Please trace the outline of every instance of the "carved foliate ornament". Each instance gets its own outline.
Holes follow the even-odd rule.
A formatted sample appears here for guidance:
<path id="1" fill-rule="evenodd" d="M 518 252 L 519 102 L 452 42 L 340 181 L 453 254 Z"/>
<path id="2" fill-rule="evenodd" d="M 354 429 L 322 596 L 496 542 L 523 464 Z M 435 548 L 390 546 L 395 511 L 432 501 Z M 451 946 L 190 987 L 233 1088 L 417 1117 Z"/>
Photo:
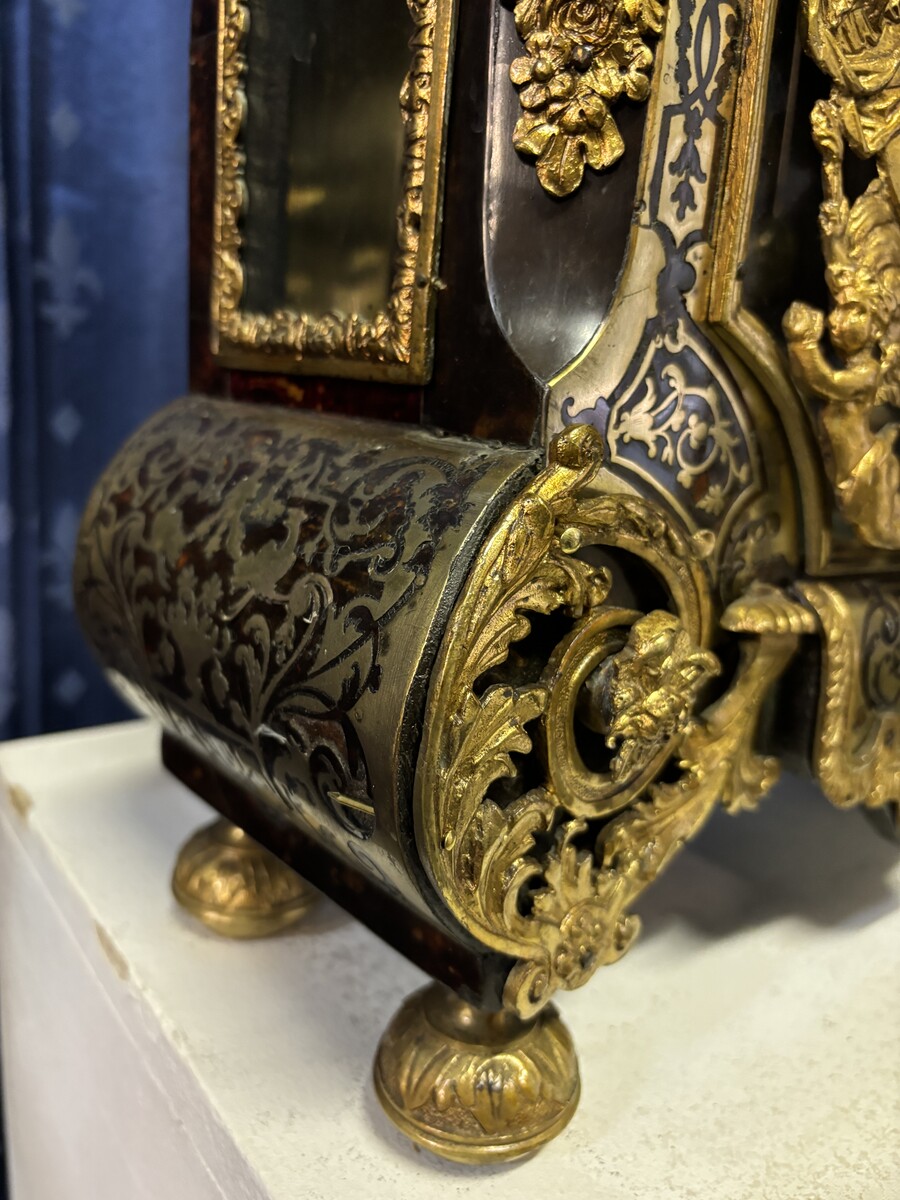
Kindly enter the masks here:
<path id="1" fill-rule="evenodd" d="M 586 165 L 598 171 L 613 165 L 624 153 L 624 144 L 611 110 L 615 102 L 624 97 L 636 101 L 646 100 L 650 89 L 649 72 L 654 59 L 647 38 L 660 32 L 665 7 L 655 0 L 520 0 L 515 9 L 516 26 L 528 53 L 512 62 L 509 76 L 518 90 L 522 113 L 513 132 L 513 144 L 519 152 L 535 159 L 538 179 L 548 193 L 562 198 L 580 187 Z"/>

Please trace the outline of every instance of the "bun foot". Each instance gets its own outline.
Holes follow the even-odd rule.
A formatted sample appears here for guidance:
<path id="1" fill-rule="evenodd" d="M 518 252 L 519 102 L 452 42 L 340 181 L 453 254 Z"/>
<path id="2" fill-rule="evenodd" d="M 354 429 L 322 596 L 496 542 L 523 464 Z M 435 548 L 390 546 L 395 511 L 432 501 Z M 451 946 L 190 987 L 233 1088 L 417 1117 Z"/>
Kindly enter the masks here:
<path id="1" fill-rule="evenodd" d="M 277 857 L 227 820 L 221 819 L 195 833 L 179 852 L 172 878 L 172 889 L 178 904 L 218 934 L 234 938 L 257 938 L 269 936 L 290 928 L 302 919 L 320 894 Z"/>
<path id="2" fill-rule="evenodd" d="M 576 1110 L 580 1089 L 578 1065 L 571 1038 L 553 1007 L 546 1008 L 531 1021 L 524 1022 L 508 1013 L 488 1013 L 460 999 L 441 984 L 434 984 L 408 998 L 381 1039 L 374 1067 L 374 1084 L 382 1106 L 395 1125 L 414 1142 L 447 1159 L 472 1165 L 512 1160 L 533 1153 L 563 1130 Z"/>

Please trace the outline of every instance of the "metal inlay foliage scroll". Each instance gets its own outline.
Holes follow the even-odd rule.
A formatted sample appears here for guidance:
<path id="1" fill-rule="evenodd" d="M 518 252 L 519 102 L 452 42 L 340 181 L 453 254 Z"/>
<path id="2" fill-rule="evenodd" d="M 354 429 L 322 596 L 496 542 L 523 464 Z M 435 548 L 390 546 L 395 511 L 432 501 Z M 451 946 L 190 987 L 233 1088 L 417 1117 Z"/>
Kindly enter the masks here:
<path id="1" fill-rule="evenodd" d="M 728 415 L 729 410 L 723 388 L 714 379 L 700 347 L 665 343 L 651 347 L 643 374 L 639 372 L 634 384 L 615 402 L 608 432 L 612 452 L 621 451 L 631 443 L 641 443 L 648 459 L 673 469 L 677 487 L 693 500 L 696 510 L 716 518 L 750 479 L 746 442 Z"/>
<path id="2" fill-rule="evenodd" d="M 241 221 L 248 200 L 243 129 L 246 112 L 247 35 L 252 15 L 251 6 L 238 0 L 221 0 L 217 126 L 217 168 L 211 300 L 214 351 L 235 350 L 291 357 L 298 365 L 308 358 L 326 362 L 359 362 L 382 367 L 409 368 L 393 372 L 396 378 L 425 378 L 430 354 L 426 339 L 438 207 L 440 163 L 440 135 L 428 135 L 432 117 L 441 122 L 448 74 L 453 0 L 406 0 L 414 30 L 410 41 L 412 61 L 398 98 L 398 113 L 403 126 L 404 162 L 396 226 L 396 242 L 392 284 L 387 308 L 370 320 L 354 313 L 247 312 L 242 306 L 244 288 Z"/>
<path id="3" fill-rule="evenodd" d="M 822 158 L 823 199 L 820 218 L 827 282 L 834 303 L 829 315 L 805 303 L 794 303 L 785 315 L 784 326 L 794 377 L 801 390 L 819 405 L 820 433 L 839 508 L 864 543 L 885 549 L 900 549 L 900 215 L 900 7 L 880 0 L 864 0 L 852 5 L 829 0 L 806 0 L 803 9 L 807 51 L 834 82 L 828 99 L 817 101 L 811 115 L 813 138 Z M 844 185 L 844 158 L 848 148 L 861 158 L 875 158 L 877 171 L 865 191 L 853 200 Z"/>
<path id="4" fill-rule="evenodd" d="M 690 217 L 701 205 L 699 194 L 709 182 L 700 147 L 702 137 L 722 127 L 721 109 L 733 70 L 736 26 L 733 12 L 716 0 L 706 0 L 698 14 L 693 4 L 680 0 L 675 73 L 680 99 L 662 109 L 659 149 L 650 183 L 647 224 L 659 240 L 664 262 L 655 282 L 655 311 L 645 324 L 639 345 L 621 379 L 608 395 L 598 397 L 591 408 L 575 408 L 571 400 L 563 403 L 562 414 L 566 422 L 590 420 L 607 438 L 611 460 L 664 491 L 690 527 L 716 528 L 747 490 L 753 474 L 749 432 L 738 392 L 725 362 L 691 316 L 686 299 L 698 283 L 694 255 L 705 240 L 704 224 Z"/>
<path id="5" fill-rule="evenodd" d="M 900 589 L 874 583 L 870 587 L 870 598 L 866 609 L 861 636 L 861 656 L 863 671 L 863 688 L 866 701 L 875 711 L 900 711 Z"/>
<path id="6" fill-rule="evenodd" d="M 610 106 L 623 97 L 636 101 L 646 100 L 650 89 L 649 72 L 654 58 L 647 39 L 660 32 L 665 6 L 657 0 L 521 0 L 515 7 L 516 26 L 528 53 L 511 63 L 510 78 L 518 90 L 523 113 L 514 128 L 513 141 L 518 152 L 536 159 L 536 173 L 541 184 L 549 194 L 563 198 L 581 185 L 586 165 L 600 171 L 618 161 L 625 149 Z"/>
<path id="7" fill-rule="evenodd" d="M 317 435 L 308 420 L 295 431 L 257 407 L 251 422 L 237 405 L 194 400 L 169 407 L 143 428 L 105 476 L 103 488 L 82 529 L 77 592 L 82 618 L 104 660 L 124 680 L 146 680 L 162 719 L 220 759 L 224 745 L 239 773 L 261 775 L 288 808 L 335 818 L 349 833 L 364 837 L 373 833 L 367 762 L 353 716 L 361 696 L 379 691 L 390 632 L 399 613 L 412 603 L 429 574 L 438 545 L 468 509 L 467 495 L 491 459 L 482 453 L 456 463 Z"/>

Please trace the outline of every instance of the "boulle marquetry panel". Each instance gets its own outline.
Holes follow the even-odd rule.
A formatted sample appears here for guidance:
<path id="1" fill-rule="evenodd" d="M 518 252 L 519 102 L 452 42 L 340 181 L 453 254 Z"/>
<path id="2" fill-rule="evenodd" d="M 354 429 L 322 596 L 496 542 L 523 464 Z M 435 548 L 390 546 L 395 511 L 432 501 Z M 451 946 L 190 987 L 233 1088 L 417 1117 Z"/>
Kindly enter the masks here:
<path id="1" fill-rule="evenodd" d="M 382 886 L 421 907 L 404 834 L 426 686 L 441 627 L 479 542 L 505 499 L 521 486 L 536 458 L 529 452 L 436 437 L 419 430 L 198 398 L 181 400 L 146 424 L 111 464 L 84 517 L 76 585 L 80 616 L 115 681 L 180 739 L 201 747 L 213 764 L 262 788 L 304 829 L 354 865 L 365 864 Z"/>

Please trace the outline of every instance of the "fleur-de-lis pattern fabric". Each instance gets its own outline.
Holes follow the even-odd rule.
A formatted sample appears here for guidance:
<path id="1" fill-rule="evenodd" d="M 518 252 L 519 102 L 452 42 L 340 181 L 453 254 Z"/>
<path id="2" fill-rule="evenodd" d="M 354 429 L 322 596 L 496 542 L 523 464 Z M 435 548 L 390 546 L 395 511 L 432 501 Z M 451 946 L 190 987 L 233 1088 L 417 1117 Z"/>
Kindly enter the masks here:
<path id="1" fill-rule="evenodd" d="M 102 722 L 125 714 L 89 655 L 76 624 L 71 595 L 71 563 L 79 517 L 91 485 L 126 436 L 146 417 L 186 388 L 188 89 L 189 1 L 171 0 L 141 5 L 102 0 L 6 0 L 0 8 L 0 738 Z"/>

